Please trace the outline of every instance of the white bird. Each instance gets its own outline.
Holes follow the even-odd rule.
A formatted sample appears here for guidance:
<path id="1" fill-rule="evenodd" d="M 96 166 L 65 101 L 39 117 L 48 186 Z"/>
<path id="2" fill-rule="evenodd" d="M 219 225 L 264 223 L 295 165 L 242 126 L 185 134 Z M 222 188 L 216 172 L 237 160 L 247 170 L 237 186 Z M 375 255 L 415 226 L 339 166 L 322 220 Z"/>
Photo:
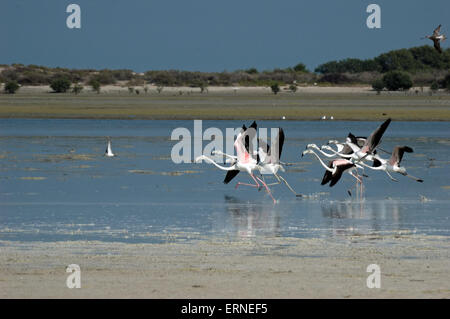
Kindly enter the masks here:
<path id="1" fill-rule="evenodd" d="M 258 153 L 260 161 L 258 164 L 258 168 L 261 174 L 273 174 L 278 181 L 275 183 L 268 184 L 268 186 L 276 185 L 282 182 L 288 187 L 288 189 L 298 197 L 302 197 L 302 195 L 297 193 L 288 183 L 283 177 L 278 174 L 279 169 L 284 172 L 285 170 L 280 160 L 285 138 L 284 132 L 282 128 L 279 128 L 279 132 L 274 144 L 272 148 L 269 147 L 269 145 L 259 138 L 258 143 L 259 141 Z"/>
<path id="2" fill-rule="evenodd" d="M 326 120 L 326 116 L 324 114 L 321 118 L 321 120 Z"/>
<path id="3" fill-rule="evenodd" d="M 331 160 L 327 166 L 318 155 L 312 150 L 307 150 L 303 151 L 302 157 L 306 154 L 311 154 L 317 157 L 322 166 L 326 169 L 326 171 L 322 180 L 321 185 L 324 185 L 330 182 L 330 187 L 334 186 L 340 179 L 343 173 L 343 172 L 347 171 L 352 176 L 362 185 L 362 180 L 358 176 L 353 173 L 357 168 L 362 168 L 361 166 L 350 161 L 346 159 L 339 159 Z"/>
<path id="4" fill-rule="evenodd" d="M 353 162 L 359 162 L 365 160 L 372 160 L 376 149 L 380 143 L 383 135 L 390 123 L 392 119 L 388 119 L 383 123 L 375 130 L 372 133 L 367 139 L 362 138 L 358 139 L 350 133 L 345 144 L 346 145 L 351 148 L 352 152 L 344 151 L 337 153 L 339 156 L 353 160 Z M 322 149 L 326 149 L 335 152 L 328 146 L 323 146 Z"/>
<path id="5" fill-rule="evenodd" d="M 393 151 L 391 157 L 389 161 L 381 158 L 377 155 L 374 156 L 374 162 L 372 167 L 364 163 L 360 163 L 363 165 L 373 170 L 381 170 L 385 171 L 388 176 L 389 176 L 392 181 L 398 181 L 392 177 L 390 173 L 398 173 L 404 176 L 406 176 L 419 182 L 423 182 L 423 180 L 408 174 L 405 168 L 400 166 L 400 165 L 404 152 L 412 153 L 413 149 L 407 146 L 396 146 Z"/>
<path id="6" fill-rule="evenodd" d="M 259 189 L 261 186 L 259 182 L 264 186 L 267 192 L 272 199 L 275 204 L 276 202 L 271 193 L 266 183 L 258 177 L 253 174 L 253 171 L 258 169 L 257 166 L 257 162 L 248 152 L 245 147 L 245 141 L 244 139 L 246 135 L 245 132 L 245 125 L 242 130 L 238 135 L 234 143 L 235 148 L 237 156 L 236 160 L 231 166 L 227 167 L 222 166 L 218 164 L 212 159 L 204 155 L 197 157 L 194 162 L 198 162 L 204 160 L 212 164 L 222 170 L 228 171 L 227 176 L 224 182 L 227 183 L 227 178 L 229 173 L 233 172 L 231 179 L 232 178 L 237 175 L 240 171 L 247 172 L 253 180 L 254 180 L 255 184 L 250 184 L 238 182 L 236 185 L 236 189 L 240 185 L 255 187 Z"/>
<path id="7" fill-rule="evenodd" d="M 105 152 L 105 156 L 108 157 L 112 157 L 116 156 L 112 151 L 111 146 L 111 142 L 110 138 L 108 138 L 108 142 L 107 147 Z"/>

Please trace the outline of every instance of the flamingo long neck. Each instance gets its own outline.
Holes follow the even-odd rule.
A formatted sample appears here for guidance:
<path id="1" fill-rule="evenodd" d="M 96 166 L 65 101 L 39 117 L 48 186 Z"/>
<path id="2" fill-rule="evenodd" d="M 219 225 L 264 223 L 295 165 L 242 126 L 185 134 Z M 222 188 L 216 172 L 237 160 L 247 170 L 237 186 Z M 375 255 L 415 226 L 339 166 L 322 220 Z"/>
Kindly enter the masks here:
<path id="1" fill-rule="evenodd" d="M 322 160 L 315 152 L 311 151 L 310 155 L 311 154 L 314 154 L 314 157 L 315 155 L 325 169 L 331 172 L 333 172 L 333 169 L 329 168 Z"/>
<path id="2" fill-rule="evenodd" d="M 330 158 L 335 156 L 334 154 L 330 154 L 325 152 L 319 148 L 318 147 L 314 147 L 315 149 L 325 156 Z M 332 152 L 336 154 L 337 153 L 333 150 Z"/>
<path id="3" fill-rule="evenodd" d="M 351 158 L 352 156 L 352 154 L 342 154 L 332 149 L 328 149 L 335 155 L 337 155 L 341 157 L 347 158 Z"/>
<path id="4" fill-rule="evenodd" d="M 386 170 L 387 168 L 385 163 L 383 163 L 379 166 L 375 167 L 371 166 L 368 165 L 363 162 L 361 162 L 357 163 L 373 170 Z"/>
<path id="5" fill-rule="evenodd" d="M 219 168 L 219 169 L 228 171 L 237 169 L 236 168 L 235 165 L 233 165 L 229 167 L 225 167 L 218 164 L 212 159 L 208 157 L 203 155 L 204 156 L 201 156 L 197 159 L 202 159 L 209 163 L 214 165 Z"/>
<path id="6" fill-rule="evenodd" d="M 237 156 L 230 155 L 222 152 L 223 151 L 218 150 L 214 152 L 216 153 L 215 154 L 220 156 L 224 156 L 228 158 L 236 160 L 237 158 Z"/>

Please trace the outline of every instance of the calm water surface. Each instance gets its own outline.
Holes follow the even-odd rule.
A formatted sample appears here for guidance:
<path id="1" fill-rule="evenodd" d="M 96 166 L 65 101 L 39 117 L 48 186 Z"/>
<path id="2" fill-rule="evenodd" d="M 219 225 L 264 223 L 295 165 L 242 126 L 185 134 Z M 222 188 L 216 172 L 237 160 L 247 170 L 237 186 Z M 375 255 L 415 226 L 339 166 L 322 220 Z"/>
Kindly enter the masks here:
<path id="1" fill-rule="evenodd" d="M 414 153 L 406 154 L 402 163 L 411 174 L 423 178 L 425 182 L 421 184 L 400 175 L 396 176 L 399 182 L 390 181 L 385 173 L 367 170 L 365 201 L 359 202 L 349 196 L 346 190 L 355 185 L 353 178 L 347 175 L 333 188 L 319 185 L 324 170 L 313 157 L 299 158 L 307 143 L 325 144 L 331 138 L 343 139 L 349 131 L 358 135 L 367 135 L 380 124 L 375 122 L 322 121 L 318 122 L 260 121 L 259 127 L 283 127 L 287 137 L 282 157 L 283 161 L 295 163 L 283 175 L 297 192 L 308 195 L 306 199 L 295 198 L 283 185 L 272 186 L 273 194 L 279 201 L 275 206 L 264 192 L 249 188 L 234 189 L 234 184 L 222 184 L 225 173 L 208 164 L 174 164 L 170 157 L 172 146 L 177 142 L 169 140 L 172 130 L 184 126 L 193 132 L 193 121 L 87 120 L 44 120 L 0 119 L 0 240 L 43 241 L 68 240 L 90 240 L 136 242 L 161 242 L 191 239 L 207 236 L 224 236 L 228 238 L 248 238 L 269 236 L 344 238 L 349 235 L 368 234 L 389 234 L 401 232 L 446 236 L 450 236 L 450 122 L 392 122 L 383 139 L 382 148 L 390 150 L 397 145 L 408 145 L 414 149 Z M 241 126 L 243 121 L 203 121 L 203 128 L 216 127 L 222 129 Z M 106 144 L 105 136 L 111 136 L 116 158 L 105 158 L 103 154 Z M 249 176 L 241 173 L 235 181 L 249 182 Z"/>

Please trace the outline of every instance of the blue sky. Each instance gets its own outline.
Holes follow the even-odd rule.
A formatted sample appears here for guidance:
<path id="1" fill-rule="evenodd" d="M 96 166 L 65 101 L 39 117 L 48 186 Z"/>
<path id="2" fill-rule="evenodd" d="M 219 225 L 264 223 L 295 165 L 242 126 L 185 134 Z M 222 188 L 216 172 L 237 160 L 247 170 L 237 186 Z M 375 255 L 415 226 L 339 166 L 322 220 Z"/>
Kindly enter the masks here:
<path id="1" fill-rule="evenodd" d="M 344 0 L 309 0 L 140 0 L 0 0 L 0 28 L 2 35 L 0 47 L 0 64 L 22 63 L 75 68 L 128 68 L 139 72 L 154 69 L 174 69 L 208 71 L 232 70 L 255 67 L 261 70 L 292 66 L 302 61 L 312 70 L 321 63 L 350 57 L 369 58 L 393 49 L 431 44 L 431 40 L 421 40 L 420 37 L 430 33 L 439 23 L 443 24 L 443 31 L 450 36 L 450 0 L 388 0 L 378 1 Z M 68 29 L 66 25 L 66 8 L 71 2 L 81 6 L 81 29 Z M 381 29 L 368 29 L 366 25 L 366 8 L 371 2 L 381 6 Z M 442 47 L 448 47 L 448 39 Z"/>

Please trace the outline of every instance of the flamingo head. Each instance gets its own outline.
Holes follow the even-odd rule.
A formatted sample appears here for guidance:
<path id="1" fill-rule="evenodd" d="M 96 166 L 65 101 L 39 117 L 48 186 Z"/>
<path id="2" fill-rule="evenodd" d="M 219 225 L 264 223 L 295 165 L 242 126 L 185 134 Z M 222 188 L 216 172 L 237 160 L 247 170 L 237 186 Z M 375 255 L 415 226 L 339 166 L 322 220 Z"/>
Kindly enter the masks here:
<path id="1" fill-rule="evenodd" d="M 339 144 L 339 141 L 335 140 L 329 140 L 327 144 L 329 145 L 330 144 Z"/>
<path id="2" fill-rule="evenodd" d="M 307 149 L 312 148 L 318 149 L 318 146 L 315 144 L 308 144 L 306 147 Z"/>
<path id="3" fill-rule="evenodd" d="M 307 149 L 308 150 L 303 151 L 301 157 L 302 157 L 307 154 L 310 154 L 315 153 L 311 150 Z"/>
<path id="4" fill-rule="evenodd" d="M 198 163 L 202 161 L 205 157 L 206 156 L 203 155 L 196 157 L 194 161 L 196 163 Z"/>
<path id="5" fill-rule="evenodd" d="M 406 175 L 407 173 L 406 174 L 406 169 L 403 167 L 398 166 L 394 166 L 394 170 L 398 173 L 403 174 L 401 175 Z"/>

